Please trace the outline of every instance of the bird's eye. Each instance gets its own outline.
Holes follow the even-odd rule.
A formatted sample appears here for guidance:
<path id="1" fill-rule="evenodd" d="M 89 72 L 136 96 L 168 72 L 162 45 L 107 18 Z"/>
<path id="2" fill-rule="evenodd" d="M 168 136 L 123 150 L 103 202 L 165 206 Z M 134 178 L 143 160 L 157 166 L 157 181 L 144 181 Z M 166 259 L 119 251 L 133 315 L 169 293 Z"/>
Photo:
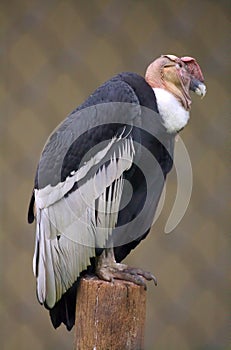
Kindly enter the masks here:
<path id="1" fill-rule="evenodd" d="M 177 70 L 178 69 L 182 68 L 182 63 L 180 62 L 179 61 L 176 65 Z"/>

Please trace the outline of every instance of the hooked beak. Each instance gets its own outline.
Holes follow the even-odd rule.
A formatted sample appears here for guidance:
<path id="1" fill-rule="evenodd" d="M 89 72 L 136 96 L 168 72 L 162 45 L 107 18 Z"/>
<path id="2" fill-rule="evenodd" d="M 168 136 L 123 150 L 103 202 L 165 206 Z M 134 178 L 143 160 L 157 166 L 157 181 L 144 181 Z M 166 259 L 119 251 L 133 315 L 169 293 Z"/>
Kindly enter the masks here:
<path id="1" fill-rule="evenodd" d="M 190 90 L 191 90 L 201 97 L 202 99 L 205 96 L 206 92 L 206 85 L 202 82 L 194 78 L 192 78 L 190 84 Z"/>

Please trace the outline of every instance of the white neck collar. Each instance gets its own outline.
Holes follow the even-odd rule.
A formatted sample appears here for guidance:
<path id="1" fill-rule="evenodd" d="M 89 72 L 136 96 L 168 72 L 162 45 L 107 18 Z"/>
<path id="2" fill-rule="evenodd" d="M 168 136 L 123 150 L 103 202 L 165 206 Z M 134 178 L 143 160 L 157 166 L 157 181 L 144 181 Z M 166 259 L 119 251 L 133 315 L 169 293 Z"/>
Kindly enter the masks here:
<path id="1" fill-rule="evenodd" d="M 184 109 L 183 107 L 174 95 L 166 90 L 161 88 L 153 88 L 156 97 L 158 109 L 161 116 L 163 120 L 163 123 L 168 133 L 175 133 L 181 130 L 187 123 L 189 119 L 189 112 Z"/>

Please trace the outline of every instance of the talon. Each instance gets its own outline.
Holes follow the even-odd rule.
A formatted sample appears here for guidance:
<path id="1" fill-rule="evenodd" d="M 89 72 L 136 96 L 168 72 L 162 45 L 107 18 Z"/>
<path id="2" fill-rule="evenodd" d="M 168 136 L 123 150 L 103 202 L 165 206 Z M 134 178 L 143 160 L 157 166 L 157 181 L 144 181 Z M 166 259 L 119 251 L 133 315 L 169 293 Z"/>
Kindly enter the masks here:
<path id="1" fill-rule="evenodd" d="M 146 291 L 147 287 L 145 281 L 153 281 L 155 285 L 157 285 L 157 281 L 156 277 L 149 272 L 143 271 L 142 269 L 134 268 L 129 268 L 126 264 L 117 263 L 114 258 L 113 250 L 108 249 L 102 253 L 98 260 L 96 268 L 96 273 L 100 279 L 102 279 L 114 283 L 114 279 L 118 279 L 132 282 L 138 285 L 143 286 Z"/>
<path id="2" fill-rule="evenodd" d="M 157 278 L 153 275 L 152 274 L 152 279 L 155 285 L 156 287 L 157 285 Z"/>

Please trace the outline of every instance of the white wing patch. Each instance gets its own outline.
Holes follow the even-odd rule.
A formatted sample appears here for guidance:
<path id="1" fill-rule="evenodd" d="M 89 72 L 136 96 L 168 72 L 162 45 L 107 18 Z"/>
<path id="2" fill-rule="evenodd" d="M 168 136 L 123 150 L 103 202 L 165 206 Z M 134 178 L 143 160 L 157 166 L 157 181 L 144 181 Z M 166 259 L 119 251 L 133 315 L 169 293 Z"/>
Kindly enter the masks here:
<path id="1" fill-rule="evenodd" d="M 61 297 L 73 284 L 82 271 L 90 265 L 90 258 L 95 256 L 95 247 L 104 247 L 116 224 L 123 188 L 123 173 L 131 167 L 135 151 L 131 137 L 125 138 L 120 138 L 110 140 L 106 148 L 99 153 L 71 177 L 54 187 L 49 186 L 40 190 L 35 190 L 36 218 L 36 239 L 33 263 L 34 274 L 37 278 L 37 295 L 40 303 L 45 303 L 51 309 Z M 64 197 L 72 187 L 74 183 L 85 176 L 91 167 L 100 162 L 105 155 L 111 151 L 112 145 L 116 145 L 110 157 L 109 164 L 101 166 L 98 171 L 78 188 Z"/>
<path id="2" fill-rule="evenodd" d="M 104 149 L 100 151 L 85 164 L 84 163 L 78 171 L 72 171 L 70 176 L 67 177 L 64 182 L 61 182 L 54 186 L 49 185 L 44 188 L 40 190 L 35 190 L 36 203 L 39 208 L 43 208 L 48 206 L 54 203 L 63 197 L 72 187 L 74 183 L 82 179 L 92 167 L 100 162 L 104 157 L 110 149 L 113 143 L 118 142 L 121 138 L 113 138 Z"/>

